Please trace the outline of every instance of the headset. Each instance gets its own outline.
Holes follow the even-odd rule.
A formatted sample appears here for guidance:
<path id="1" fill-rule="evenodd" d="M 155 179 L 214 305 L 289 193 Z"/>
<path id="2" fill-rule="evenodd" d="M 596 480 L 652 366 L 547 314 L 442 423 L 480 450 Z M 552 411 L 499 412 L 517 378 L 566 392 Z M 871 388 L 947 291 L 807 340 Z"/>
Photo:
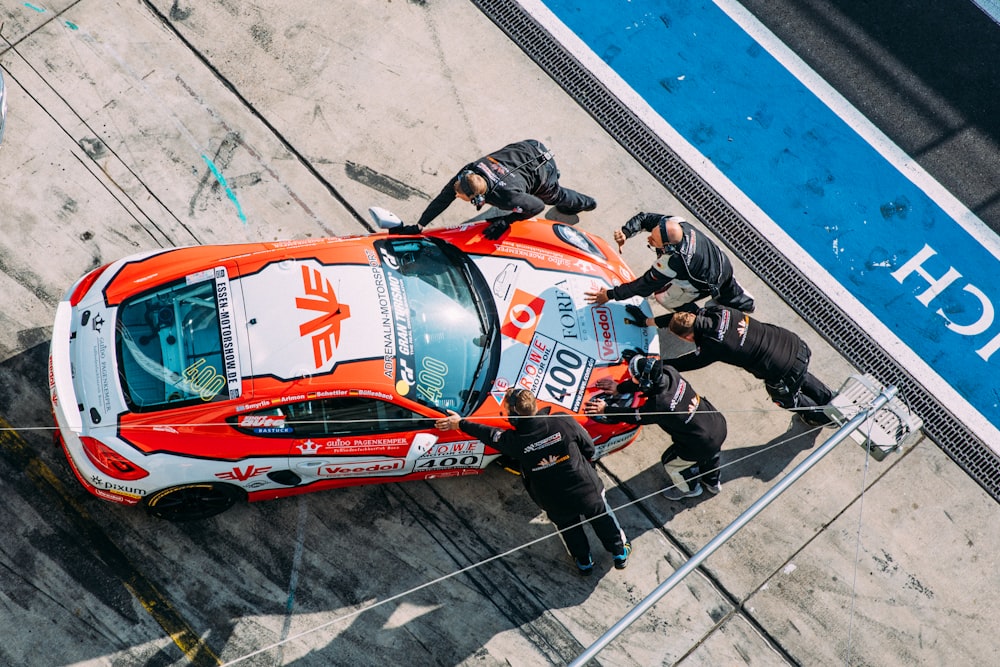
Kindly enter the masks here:
<path id="1" fill-rule="evenodd" d="M 474 171 L 466 169 L 459 174 L 458 180 L 460 189 L 465 195 L 469 197 L 471 203 L 475 206 L 477 211 L 481 210 L 485 202 L 485 193 L 481 194 L 476 194 L 468 180 L 469 176 L 475 175 Z"/>
<path id="2" fill-rule="evenodd" d="M 647 393 L 660 383 L 662 376 L 662 361 L 643 355 L 636 355 L 629 362 L 628 367 L 630 375 L 639 388 L 640 392 Z"/>
<path id="3" fill-rule="evenodd" d="M 692 275 L 686 256 L 678 250 L 678 244 L 669 244 L 667 240 L 667 223 L 671 218 L 677 218 L 679 222 L 683 220 L 682 218 L 661 216 L 659 220 L 659 228 L 663 245 L 662 254 L 673 255 L 679 255 L 687 273 L 689 282 L 699 283 L 708 289 L 713 298 L 718 297 L 720 293 L 720 285 L 702 280 Z M 661 249 L 656 249 L 659 255 Z"/>
<path id="4" fill-rule="evenodd" d="M 469 197 L 469 201 L 475 206 L 477 211 L 481 210 L 486 201 L 486 196 L 494 187 L 488 179 L 483 179 L 487 181 L 487 189 L 485 193 L 476 195 L 467 178 L 473 175 L 481 175 L 470 169 L 464 169 L 458 176 L 458 182 L 462 193 Z M 538 155 L 533 157 L 512 169 L 507 169 L 507 175 L 515 173 L 536 162 L 541 166 L 549 161 L 554 157 L 554 153 L 549 150 L 544 150 Z"/>

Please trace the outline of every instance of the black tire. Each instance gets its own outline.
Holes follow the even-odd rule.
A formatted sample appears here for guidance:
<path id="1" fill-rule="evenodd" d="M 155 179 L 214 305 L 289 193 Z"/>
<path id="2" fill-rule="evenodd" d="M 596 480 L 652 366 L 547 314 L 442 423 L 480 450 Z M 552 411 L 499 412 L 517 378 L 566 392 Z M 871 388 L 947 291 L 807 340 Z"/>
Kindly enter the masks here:
<path id="1" fill-rule="evenodd" d="M 246 493 L 238 487 L 229 484 L 206 482 L 182 485 L 157 491 L 146 498 L 145 503 L 146 511 L 151 515 L 168 521 L 181 522 L 201 520 L 218 514 L 227 510 L 237 502 L 246 500 Z"/>

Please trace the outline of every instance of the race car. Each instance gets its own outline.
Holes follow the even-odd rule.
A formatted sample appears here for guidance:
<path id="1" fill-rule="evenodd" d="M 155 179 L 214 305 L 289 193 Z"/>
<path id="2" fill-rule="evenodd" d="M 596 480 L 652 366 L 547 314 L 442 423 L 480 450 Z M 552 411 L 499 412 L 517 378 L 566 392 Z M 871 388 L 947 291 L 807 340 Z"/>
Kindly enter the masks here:
<path id="1" fill-rule="evenodd" d="M 590 421 L 581 410 L 598 378 L 624 379 L 631 354 L 659 354 L 656 329 L 626 323 L 625 303 L 586 304 L 584 292 L 634 279 L 632 271 L 605 242 L 560 222 L 533 219 L 517 222 L 500 242 L 485 239 L 481 222 L 414 235 L 375 233 L 347 237 L 163 249 L 127 257 L 89 272 L 70 288 L 56 311 L 49 363 L 49 383 L 57 435 L 74 475 L 89 492 L 107 501 L 145 507 L 153 516 L 176 521 L 208 518 L 243 500 L 257 501 L 345 486 L 480 474 L 500 453 L 459 431 L 437 432 L 433 422 L 451 409 L 472 419 L 507 426 L 502 407 L 504 392 L 512 386 L 533 390 L 543 408 L 575 415 L 594 437 L 598 458 L 629 445 L 639 433 L 636 426 Z M 644 299 L 631 301 L 650 312 Z"/>

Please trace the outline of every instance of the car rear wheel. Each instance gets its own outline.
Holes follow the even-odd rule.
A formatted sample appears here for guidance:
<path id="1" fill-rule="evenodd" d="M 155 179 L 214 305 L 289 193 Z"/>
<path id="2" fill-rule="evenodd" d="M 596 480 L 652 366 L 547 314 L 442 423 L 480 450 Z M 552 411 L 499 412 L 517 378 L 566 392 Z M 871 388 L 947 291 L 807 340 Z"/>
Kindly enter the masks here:
<path id="1" fill-rule="evenodd" d="M 246 493 L 241 489 L 229 484 L 205 482 L 178 486 L 159 491 L 147 497 L 145 504 L 147 512 L 153 516 L 166 520 L 178 522 L 200 520 L 216 515 L 232 507 L 235 503 L 246 499 Z"/>

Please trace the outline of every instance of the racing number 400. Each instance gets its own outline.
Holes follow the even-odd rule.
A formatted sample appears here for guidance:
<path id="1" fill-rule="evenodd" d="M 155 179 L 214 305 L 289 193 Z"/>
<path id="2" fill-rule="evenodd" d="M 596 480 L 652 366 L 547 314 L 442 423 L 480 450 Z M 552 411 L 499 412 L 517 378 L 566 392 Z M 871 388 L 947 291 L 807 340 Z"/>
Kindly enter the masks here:
<path id="1" fill-rule="evenodd" d="M 437 403 L 441 399 L 446 377 L 448 373 L 448 367 L 446 363 L 430 356 L 424 356 L 421 361 L 421 368 L 417 374 L 417 393 L 424 400 L 431 403 Z"/>
<path id="2" fill-rule="evenodd" d="M 567 396 L 574 393 L 580 381 L 578 370 L 584 366 L 584 359 L 576 352 L 570 348 L 560 347 L 555 353 L 547 373 L 544 388 L 548 393 L 560 403 L 565 402 Z"/>

